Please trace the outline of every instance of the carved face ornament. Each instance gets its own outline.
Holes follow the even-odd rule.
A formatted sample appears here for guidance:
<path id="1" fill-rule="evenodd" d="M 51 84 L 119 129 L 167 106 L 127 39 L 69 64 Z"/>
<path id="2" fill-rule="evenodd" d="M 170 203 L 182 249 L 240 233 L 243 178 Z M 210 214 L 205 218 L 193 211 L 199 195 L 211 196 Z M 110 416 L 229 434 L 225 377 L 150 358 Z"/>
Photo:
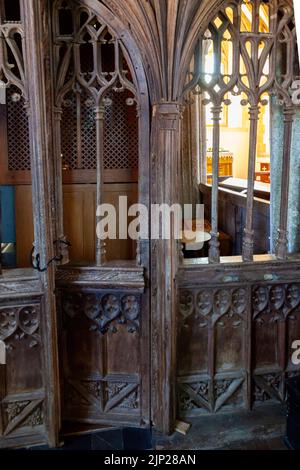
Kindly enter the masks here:
<path id="1" fill-rule="evenodd" d="M 253 300 L 253 302 L 254 308 L 256 312 L 261 312 L 267 308 L 268 304 L 268 291 L 265 287 L 261 286 L 254 291 Z"/>
<path id="2" fill-rule="evenodd" d="M 212 298 L 212 293 L 209 291 L 201 291 L 198 296 L 197 299 L 197 305 L 199 310 L 201 314 L 205 316 L 209 314 L 211 312 L 212 308 L 213 301 Z"/>
<path id="3" fill-rule="evenodd" d="M 246 293 L 245 289 L 237 289 L 233 294 L 232 300 L 233 308 L 234 312 L 240 315 L 241 314 L 245 311 L 246 307 Z"/>
<path id="4" fill-rule="evenodd" d="M 270 292 L 270 301 L 273 308 L 277 310 L 281 309 L 284 303 L 285 298 L 285 294 L 284 290 L 282 286 L 276 286 L 272 288 Z"/>
<path id="5" fill-rule="evenodd" d="M 6 309 L 0 311 L 0 339 L 3 340 L 7 338 L 12 335 L 17 328 L 17 324 L 16 313 L 13 309 Z"/>
<path id="6" fill-rule="evenodd" d="M 133 296 L 127 296 L 122 300 L 123 310 L 126 319 L 128 319 L 132 321 L 137 319 L 139 316 L 139 304 L 137 298 Z"/>
<path id="7" fill-rule="evenodd" d="M 300 290 L 298 285 L 294 284 L 289 286 L 288 285 L 286 297 L 287 299 L 287 304 L 290 306 L 288 307 L 294 308 L 299 304 L 300 300 Z"/>
<path id="8" fill-rule="evenodd" d="M 39 312 L 33 307 L 27 307 L 22 309 L 19 313 L 19 322 L 21 327 L 23 331 L 29 335 L 30 335 L 34 334 L 37 330 L 39 326 Z"/>
<path id="9" fill-rule="evenodd" d="M 179 307 L 180 314 L 185 318 L 186 318 L 192 313 L 193 305 L 193 298 L 192 293 L 188 291 L 183 291 L 185 292 L 181 292 L 180 296 Z"/>
<path id="10" fill-rule="evenodd" d="M 84 305 L 84 311 L 86 316 L 92 320 L 94 320 L 100 314 L 101 310 L 101 306 L 99 301 L 96 295 L 88 295 L 86 298 Z"/>
<path id="11" fill-rule="evenodd" d="M 215 297 L 214 306 L 215 313 L 218 315 L 224 315 L 228 310 L 230 306 L 231 300 L 231 293 L 225 290 L 221 290 L 216 293 Z"/>
<path id="12" fill-rule="evenodd" d="M 120 311 L 119 301 L 118 300 L 116 296 L 112 295 L 107 295 L 109 296 L 104 297 L 102 304 L 103 304 L 103 311 L 104 315 L 107 319 L 111 320 L 115 318 L 119 315 Z"/>

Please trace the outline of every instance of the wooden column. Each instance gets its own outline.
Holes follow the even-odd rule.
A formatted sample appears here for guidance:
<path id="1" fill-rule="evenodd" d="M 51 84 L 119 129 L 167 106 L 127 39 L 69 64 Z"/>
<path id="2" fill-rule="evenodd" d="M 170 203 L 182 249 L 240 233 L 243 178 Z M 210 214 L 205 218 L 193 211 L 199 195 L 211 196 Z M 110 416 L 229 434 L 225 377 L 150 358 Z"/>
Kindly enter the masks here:
<path id="1" fill-rule="evenodd" d="M 253 260 L 254 234 L 253 227 L 254 192 L 255 176 L 256 155 L 257 147 L 257 134 L 259 115 L 260 111 L 259 106 L 250 106 L 249 112 L 250 126 L 249 156 L 248 167 L 248 181 L 247 198 L 246 219 L 246 223 L 244 231 L 243 248 L 243 261 L 248 262 L 254 261 Z"/>
<path id="2" fill-rule="evenodd" d="M 152 312 L 152 419 L 157 429 L 167 434 L 174 430 L 174 422 L 176 414 L 175 386 L 176 366 L 176 296 L 175 276 L 177 272 L 179 257 L 179 242 L 173 238 L 169 240 L 152 240 L 151 258 L 152 300 L 151 298 Z M 157 204 L 165 203 L 171 205 L 178 202 L 180 193 L 179 188 L 179 151 L 181 107 L 178 103 L 170 102 L 154 105 L 153 110 L 152 156 L 152 203 Z"/>
<path id="3" fill-rule="evenodd" d="M 288 207 L 289 197 L 290 175 L 291 146 L 292 144 L 292 132 L 294 116 L 294 108 L 291 106 L 285 108 L 283 112 L 284 116 L 284 130 L 283 153 L 283 159 L 281 183 L 281 191 L 280 214 L 280 219 L 278 233 L 278 237 L 276 249 L 276 255 L 279 260 L 286 260 L 288 253 L 288 232 L 287 228 L 288 220 Z"/>
<path id="4" fill-rule="evenodd" d="M 103 166 L 104 158 L 103 150 L 104 128 L 104 120 L 105 110 L 103 105 L 98 106 L 95 111 L 96 117 L 96 127 L 97 149 L 97 191 L 96 210 L 103 202 L 104 180 L 104 164 Z M 96 243 L 96 263 L 98 267 L 104 264 L 106 260 L 106 244 L 104 240 L 100 240 L 97 236 Z M 96 221 L 96 225 L 100 221 L 100 217 L 97 216 Z"/>
<path id="5" fill-rule="evenodd" d="M 25 38 L 25 47 L 24 56 L 26 75 L 28 79 L 27 86 L 29 102 L 29 118 L 31 150 L 32 184 L 34 215 L 35 249 L 41 256 L 41 266 L 45 266 L 54 255 L 52 225 L 52 213 L 51 209 L 52 201 L 51 173 L 49 169 L 50 153 L 49 155 L 51 120 L 49 114 L 50 73 L 48 66 L 50 32 L 48 28 L 49 13 L 47 0 L 23 0 L 22 9 L 24 17 Z M 44 385 L 47 397 L 44 410 L 48 442 L 50 446 L 56 446 L 58 442 L 58 433 L 60 422 L 59 385 L 57 350 L 56 303 L 54 294 L 55 284 L 54 268 L 50 267 L 48 271 L 39 274 L 44 292 L 44 314 L 42 320 L 43 366 L 47 380 Z"/>
<path id="6" fill-rule="evenodd" d="M 212 228 L 211 233 L 211 239 L 209 247 L 209 259 L 210 263 L 220 263 L 220 258 L 218 224 L 218 198 L 219 176 L 219 158 L 220 136 L 220 123 L 222 108 L 221 106 L 212 106 L 213 132 L 213 169 L 212 192 L 211 219 L 211 224 Z"/>

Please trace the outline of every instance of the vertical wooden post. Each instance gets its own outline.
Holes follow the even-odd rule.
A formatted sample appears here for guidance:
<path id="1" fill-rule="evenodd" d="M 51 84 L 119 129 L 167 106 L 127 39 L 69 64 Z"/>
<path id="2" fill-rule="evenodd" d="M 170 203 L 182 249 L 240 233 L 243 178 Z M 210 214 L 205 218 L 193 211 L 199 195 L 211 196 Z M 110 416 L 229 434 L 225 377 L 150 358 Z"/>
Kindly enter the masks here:
<path id="1" fill-rule="evenodd" d="M 6 365 L 0 363 L 0 401 L 2 404 L 2 401 L 5 395 L 6 387 Z M 1 408 L 0 409 L 0 436 L 3 436 L 4 430 L 5 429 L 4 418 Z"/>
<path id="2" fill-rule="evenodd" d="M 219 176 L 219 158 L 220 136 L 220 123 L 222 108 L 221 106 L 212 106 L 213 132 L 213 168 L 212 191 L 211 219 L 211 239 L 209 247 L 209 259 L 210 263 L 220 263 L 220 258 L 218 224 L 218 198 Z"/>
<path id="3" fill-rule="evenodd" d="M 276 249 L 276 255 L 279 260 L 286 260 L 288 252 L 288 232 L 287 228 L 288 220 L 288 206 L 289 196 L 290 174 L 291 145 L 292 143 L 292 131 L 294 116 L 294 109 L 291 105 L 290 107 L 285 107 L 283 112 L 284 116 L 284 130 L 283 153 L 282 178 L 281 179 L 281 191 L 280 214 L 280 220 L 278 232 L 278 237 Z"/>
<path id="4" fill-rule="evenodd" d="M 54 108 L 53 122 L 54 152 L 54 195 L 53 195 L 55 202 L 55 239 L 61 241 L 62 243 L 56 246 L 57 250 L 57 254 L 62 256 L 61 264 L 67 264 L 69 261 L 69 251 L 67 243 L 67 239 L 64 233 L 64 222 L 63 199 L 63 171 L 62 166 L 61 143 L 61 132 L 62 108 Z"/>
<path id="5" fill-rule="evenodd" d="M 24 18 L 25 44 L 24 57 L 29 104 L 29 119 L 31 150 L 32 184 L 34 215 L 34 226 L 36 249 L 39 253 L 41 258 L 41 265 L 45 266 L 48 260 L 52 259 L 54 255 L 53 240 L 51 202 L 52 202 L 51 173 L 49 169 L 49 154 L 51 119 L 48 112 L 47 97 L 50 87 L 45 88 L 50 79 L 48 67 L 49 43 L 50 35 L 48 27 L 48 21 L 49 13 L 47 0 L 22 0 L 22 13 Z M 49 446 L 56 446 L 58 442 L 58 434 L 60 423 L 59 383 L 58 366 L 56 311 L 56 301 L 54 293 L 55 287 L 55 275 L 54 268 L 50 267 L 48 271 L 40 274 L 40 278 L 44 291 L 44 313 L 42 321 L 43 361 L 44 374 L 47 378 L 44 384 L 46 395 L 45 408 L 45 421 Z"/>
<path id="6" fill-rule="evenodd" d="M 179 259 L 179 241 L 172 236 L 170 240 L 152 240 L 152 258 L 151 262 L 152 270 L 152 297 L 151 301 L 152 309 L 152 410 L 153 424 L 161 431 L 167 434 L 173 431 L 176 412 L 175 387 L 176 371 L 176 295 L 175 278 L 177 271 Z M 156 204 L 167 204 L 172 205 L 178 201 L 179 195 L 178 187 L 179 181 L 178 171 L 180 127 L 180 123 L 182 108 L 178 103 L 171 102 L 154 105 L 153 110 L 152 159 L 152 177 L 153 187 L 152 202 Z"/>
<path id="7" fill-rule="evenodd" d="M 82 123 L 81 102 L 81 92 L 82 92 L 78 84 L 76 86 L 76 109 L 77 129 L 77 133 L 76 131 L 77 139 L 77 167 L 78 169 L 82 169 Z"/>
<path id="8" fill-rule="evenodd" d="M 103 202 L 104 180 L 104 164 L 103 166 L 104 159 L 103 150 L 104 128 L 104 122 L 105 110 L 103 105 L 101 105 L 95 109 L 96 119 L 96 128 L 97 150 L 97 181 L 96 210 Z M 106 261 L 106 246 L 105 242 L 97 237 L 96 242 L 96 262 L 97 266 L 102 266 Z M 100 217 L 97 216 L 96 221 L 96 225 L 100 221 Z"/>
<path id="9" fill-rule="evenodd" d="M 243 248 L 243 261 L 248 262 L 254 261 L 253 260 L 254 234 L 253 227 L 254 192 L 255 176 L 256 155 L 257 149 L 257 139 L 258 123 L 260 110 L 259 106 L 250 106 L 249 112 L 250 120 L 250 133 L 249 150 L 248 173 L 247 205 L 246 214 L 246 223 L 244 231 Z"/>

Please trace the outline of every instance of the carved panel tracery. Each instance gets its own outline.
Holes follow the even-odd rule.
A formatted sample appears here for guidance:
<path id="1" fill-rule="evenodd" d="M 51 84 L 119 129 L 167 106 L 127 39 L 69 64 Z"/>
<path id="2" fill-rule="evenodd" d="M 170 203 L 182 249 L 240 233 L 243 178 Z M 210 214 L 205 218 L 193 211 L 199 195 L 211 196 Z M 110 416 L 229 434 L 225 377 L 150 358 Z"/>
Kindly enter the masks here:
<path id="1" fill-rule="evenodd" d="M 178 409 L 181 416 L 194 416 L 200 413 L 215 413 L 222 409 L 243 408 L 250 408 L 266 402 L 285 402 L 285 378 L 300 374 L 299 368 L 291 363 L 292 344 L 300 334 L 300 285 L 292 282 L 268 284 L 264 283 L 247 287 L 243 284 L 234 286 L 191 288 L 180 288 L 177 341 L 178 359 L 177 385 Z"/>
<path id="2" fill-rule="evenodd" d="M 246 216 L 243 241 L 243 261 L 248 262 L 254 261 L 254 192 L 255 170 L 258 142 L 258 125 L 260 113 L 264 112 L 264 108 L 272 100 L 281 105 L 284 122 L 284 139 L 283 166 L 281 183 L 280 220 L 277 239 L 276 254 L 279 259 L 287 259 L 287 226 L 289 174 L 290 170 L 289 166 L 292 140 L 292 131 L 295 109 L 292 99 L 292 85 L 299 75 L 296 32 L 293 8 L 289 1 L 237 0 L 233 2 L 224 2 L 218 11 L 213 11 L 207 26 L 203 25 L 203 31 L 199 37 L 187 79 L 186 92 L 201 96 L 200 102 L 206 106 L 210 103 L 213 127 L 212 145 L 213 149 L 213 169 L 211 225 L 212 225 L 209 258 L 210 263 L 219 263 L 220 259 L 218 198 L 221 118 L 225 108 L 230 107 L 232 101 L 239 97 L 241 106 L 247 106 L 249 113 L 249 141 Z M 226 65 L 222 59 L 226 56 L 227 60 Z M 207 158 L 203 153 L 202 158 Z"/>
<path id="3" fill-rule="evenodd" d="M 126 52 L 122 44 L 101 20 L 91 11 L 74 0 L 63 1 L 59 0 L 53 4 L 53 26 L 55 85 L 55 112 L 58 120 L 64 123 L 60 126 L 61 144 L 57 141 L 57 151 L 61 157 L 64 170 L 96 170 L 99 157 L 98 139 L 102 140 L 103 155 L 101 155 L 103 168 L 107 170 L 138 169 L 138 129 L 136 89 L 128 62 Z M 104 123 L 101 136 L 97 130 L 97 123 L 100 118 Z M 95 173 L 91 178 L 91 182 L 96 182 Z"/>
<path id="4" fill-rule="evenodd" d="M 0 179 L 3 184 L 18 183 L 19 181 L 31 183 L 30 175 L 31 163 L 29 132 L 28 111 L 29 106 L 27 89 L 25 77 L 24 52 L 24 29 L 23 22 L 19 20 L 7 21 L 3 10 L 0 19 L 0 85 L 3 95 L 0 106 L 1 110 L 0 120 L 3 133 L 1 164 L 2 169 Z"/>

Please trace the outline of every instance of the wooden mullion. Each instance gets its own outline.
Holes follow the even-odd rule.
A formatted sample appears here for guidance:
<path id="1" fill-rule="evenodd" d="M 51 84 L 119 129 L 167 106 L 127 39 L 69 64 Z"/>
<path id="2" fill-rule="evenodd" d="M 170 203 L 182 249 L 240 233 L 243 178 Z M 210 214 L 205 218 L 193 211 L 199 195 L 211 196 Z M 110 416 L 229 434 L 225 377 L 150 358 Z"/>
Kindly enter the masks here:
<path id="1" fill-rule="evenodd" d="M 254 198 L 255 169 L 256 161 L 257 143 L 258 127 L 259 113 L 260 111 L 259 106 L 250 106 L 249 112 L 250 118 L 250 141 L 248 171 L 248 179 L 247 200 L 246 219 L 246 223 L 244 231 L 243 248 L 243 261 L 248 262 L 253 262 L 254 235 L 253 226 Z"/>
<path id="2" fill-rule="evenodd" d="M 220 136 L 220 123 L 222 108 L 221 106 L 213 106 L 212 110 L 213 122 L 213 167 L 212 190 L 211 224 L 212 228 L 211 233 L 211 239 L 209 249 L 209 259 L 210 263 L 220 263 L 220 251 L 219 249 L 220 245 L 219 241 L 218 224 L 218 210 L 219 174 L 219 158 Z"/>
<path id="3" fill-rule="evenodd" d="M 251 297 L 252 295 L 252 285 L 247 290 L 247 298 L 246 321 L 245 319 L 246 326 L 244 330 L 244 362 L 246 371 L 245 386 L 245 406 L 247 410 L 251 410 L 252 406 L 252 340 L 253 342 L 252 333 L 252 320 L 253 313 Z"/>
<path id="4" fill-rule="evenodd" d="M 215 335 L 216 333 L 215 328 L 215 324 L 211 323 L 208 329 L 208 364 L 209 386 L 209 403 L 211 410 L 213 410 L 215 405 L 214 391 L 215 369 Z"/>
<path id="5" fill-rule="evenodd" d="M 276 255 L 279 260 L 286 260 L 288 253 L 288 206 L 289 198 L 290 176 L 290 163 L 291 155 L 292 133 L 294 114 L 294 108 L 292 107 L 285 107 L 284 112 L 284 130 L 283 153 L 283 160 L 281 184 L 280 218 L 278 233 L 278 237 L 276 249 Z"/>
<path id="6" fill-rule="evenodd" d="M 104 122 L 105 110 L 103 105 L 100 105 L 96 110 L 96 128 L 97 150 L 97 186 L 96 207 L 96 211 L 103 201 L 104 179 L 104 149 L 103 145 L 104 141 Z M 96 262 L 99 267 L 106 261 L 106 257 L 105 242 L 97 237 L 96 240 Z M 100 218 L 98 215 L 96 218 L 96 224 L 100 223 Z"/>
<path id="7" fill-rule="evenodd" d="M 2 402 L 5 397 L 6 393 L 6 365 L 1 365 L 0 363 L 0 436 L 2 436 L 4 432 L 5 427 L 4 419 L 4 415 L 3 411 Z"/>

